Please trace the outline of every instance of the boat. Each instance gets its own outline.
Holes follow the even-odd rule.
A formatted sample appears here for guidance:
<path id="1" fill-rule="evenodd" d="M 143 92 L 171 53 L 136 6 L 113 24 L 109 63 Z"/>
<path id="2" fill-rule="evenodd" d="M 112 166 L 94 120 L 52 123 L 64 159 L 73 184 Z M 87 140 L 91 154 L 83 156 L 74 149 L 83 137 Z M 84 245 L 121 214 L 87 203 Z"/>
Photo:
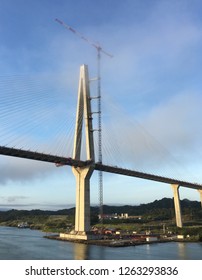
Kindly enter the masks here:
<path id="1" fill-rule="evenodd" d="M 18 228 L 29 228 L 29 226 L 27 222 L 23 222 L 18 224 Z"/>

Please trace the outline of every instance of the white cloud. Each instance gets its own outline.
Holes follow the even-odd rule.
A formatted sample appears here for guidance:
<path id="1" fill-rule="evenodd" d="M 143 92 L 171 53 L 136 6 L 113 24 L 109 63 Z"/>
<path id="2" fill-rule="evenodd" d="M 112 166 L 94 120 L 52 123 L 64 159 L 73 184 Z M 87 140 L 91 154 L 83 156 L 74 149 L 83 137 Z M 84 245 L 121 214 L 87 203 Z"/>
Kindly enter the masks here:
<path id="1" fill-rule="evenodd" d="M 0 163 L 0 185 L 5 184 L 9 182 L 14 182 L 16 181 L 21 182 L 26 181 L 35 180 L 40 178 L 40 180 L 45 180 L 48 176 L 49 175 L 54 173 L 54 168 L 55 168 L 54 164 L 50 164 L 37 161 L 22 159 L 15 158 L 13 157 L 1 156 Z"/>
<path id="2" fill-rule="evenodd" d="M 150 173 L 154 172 L 158 174 L 172 177 L 185 178 L 186 175 L 191 176 L 184 171 L 190 167 L 193 161 L 198 165 L 200 161 L 198 160 L 201 149 L 202 125 L 200 121 L 201 107 L 202 102 L 200 93 L 184 92 L 174 97 L 172 97 L 159 104 L 157 104 L 145 114 L 141 121 L 137 121 L 131 112 L 130 113 L 116 112 L 115 116 L 112 115 L 105 124 L 105 129 L 106 133 L 103 136 L 103 159 L 112 164 L 132 168 Z"/>
<path id="3" fill-rule="evenodd" d="M 165 146 L 184 150 L 193 146 L 197 141 L 199 136 L 201 136 L 201 124 L 200 119 L 202 99 L 201 95 L 198 93 L 185 92 L 174 97 L 162 104 L 158 105 L 152 109 L 145 121 L 145 125 L 150 132 L 158 137 L 159 141 L 165 144 Z"/>

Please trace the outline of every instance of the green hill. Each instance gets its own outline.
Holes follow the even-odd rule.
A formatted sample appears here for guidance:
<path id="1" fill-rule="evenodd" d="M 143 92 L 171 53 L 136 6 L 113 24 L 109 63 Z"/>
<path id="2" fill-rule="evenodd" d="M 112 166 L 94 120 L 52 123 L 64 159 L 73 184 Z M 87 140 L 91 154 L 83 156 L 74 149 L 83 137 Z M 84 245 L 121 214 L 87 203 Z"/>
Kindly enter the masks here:
<path id="1" fill-rule="evenodd" d="M 55 211 L 48 210 L 41 210 L 37 209 L 33 210 L 18 210 L 14 209 L 6 211 L 0 211 L 0 225 L 16 226 L 22 222 L 28 222 L 31 228 L 35 228 L 50 231 L 60 231 L 74 226 L 74 222 L 75 208 L 68 209 L 64 209 Z M 128 213 L 129 219 L 123 220 L 113 221 L 116 223 L 120 222 L 127 223 L 134 223 L 134 218 L 130 218 L 130 216 L 141 216 L 139 223 L 147 223 L 153 221 L 166 221 L 175 219 L 173 199 L 167 198 L 162 199 L 153 201 L 153 202 L 136 206 L 127 205 L 121 206 L 114 206 L 104 205 L 103 210 L 104 214 L 110 215 L 115 214 L 120 215 L 123 213 Z M 196 201 L 192 201 L 185 199 L 181 201 L 181 206 L 182 210 L 183 220 L 188 221 L 202 221 L 202 213 L 201 206 L 200 202 Z M 91 207 L 91 223 L 92 225 L 98 222 L 99 207 Z"/>

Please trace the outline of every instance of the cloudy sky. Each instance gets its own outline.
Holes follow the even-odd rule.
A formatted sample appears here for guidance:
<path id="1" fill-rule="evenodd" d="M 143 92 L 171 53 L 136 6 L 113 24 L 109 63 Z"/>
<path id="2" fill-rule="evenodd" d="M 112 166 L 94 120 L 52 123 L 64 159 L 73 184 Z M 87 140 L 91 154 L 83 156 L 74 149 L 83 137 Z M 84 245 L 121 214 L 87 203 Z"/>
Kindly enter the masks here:
<path id="1" fill-rule="evenodd" d="M 88 64 L 90 77 L 96 77 L 96 49 L 56 22 L 55 17 L 74 28 L 91 40 L 101 45 L 113 58 L 102 55 L 101 63 L 103 118 L 103 162 L 110 164 L 176 178 L 202 183 L 201 168 L 202 129 L 201 116 L 202 94 L 201 70 L 202 60 L 201 50 L 202 46 L 202 3 L 198 0 L 107 0 L 101 1 L 85 0 L 0 0 L 0 112 L 0 145 L 5 145 L 63 155 L 71 157 L 80 64 Z M 50 164 L 0 156 L 0 207 L 29 208 L 65 208 L 75 203 L 75 182 L 70 167 L 57 168 Z M 104 204 L 138 204 L 148 202 L 165 197 L 172 197 L 172 192 L 169 185 L 120 176 L 104 174 Z M 98 192 L 97 173 L 95 172 L 91 181 L 91 204 L 98 204 Z M 181 188 L 181 198 L 200 200 L 197 191 Z M 96 84 L 91 82 L 91 94 L 96 95 Z M 93 125 L 96 129 L 96 118 Z"/>

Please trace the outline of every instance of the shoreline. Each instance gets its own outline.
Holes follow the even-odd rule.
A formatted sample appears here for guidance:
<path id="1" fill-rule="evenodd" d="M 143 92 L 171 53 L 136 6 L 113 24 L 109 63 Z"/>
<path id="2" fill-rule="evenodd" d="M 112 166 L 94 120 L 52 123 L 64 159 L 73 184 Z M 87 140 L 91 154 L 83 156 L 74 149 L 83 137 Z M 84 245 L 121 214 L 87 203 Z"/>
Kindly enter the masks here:
<path id="1" fill-rule="evenodd" d="M 67 239 L 59 237 L 59 235 L 46 235 L 48 236 L 44 236 L 44 238 L 61 241 L 67 242 L 84 244 L 89 245 L 103 246 L 110 247 L 120 247 L 137 246 L 151 244 L 157 244 L 173 242 L 188 243 L 200 243 L 199 241 L 179 240 L 167 240 L 147 241 L 140 241 L 124 239 L 122 240 L 85 240 Z"/>
<path id="2" fill-rule="evenodd" d="M 130 239 L 104 239 L 86 240 L 72 239 L 68 239 L 60 237 L 58 233 L 52 232 L 44 232 L 43 230 L 35 228 L 19 228 L 15 226 L 12 226 L 0 225 L 0 227 L 17 228 L 20 230 L 26 230 L 26 229 L 39 231 L 43 233 L 47 234 L 43 236 L 43 238 L 55 240 L 60 241 L 83 244 L 90 245 L 102 246 L 111 247 L 122 247 L 137 246 L 151 244 L 159 244 L 172 242 L 185 243 L 197 243 L 201 244 L 202 242 L 198 240 L 178 239 L 163 239 L 152 241 L 142 241 L 144 240 L 139 241 Z"/>

